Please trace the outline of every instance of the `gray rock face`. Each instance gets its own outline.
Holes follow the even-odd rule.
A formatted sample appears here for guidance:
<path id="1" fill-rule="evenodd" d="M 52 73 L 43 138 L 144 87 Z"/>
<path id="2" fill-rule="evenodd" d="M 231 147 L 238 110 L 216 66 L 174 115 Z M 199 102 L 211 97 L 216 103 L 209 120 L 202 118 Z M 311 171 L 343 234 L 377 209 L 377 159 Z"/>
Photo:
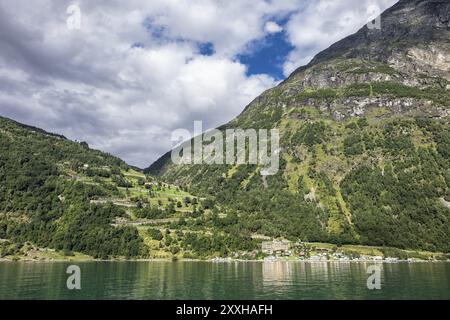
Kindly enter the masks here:
<path id="1" fill-rule="evenodd" d="M 253 109 L 261 111 L 275 109 L 282 105 L 284 110 L 306 106 L 312 106 L 323 112 L 328 112 L 333 119 L 340 121 L 352 117 L 365 115 L 374 108 L 387 108 L 390 114 L 399 114 L 418 115 L 440 118 L 445 117 L 450 106 L 450 98 L 445 91 L 450 89 L 450 1 L 417 0 L 409 1 L 403 0 L 383 13 L 381 17 L 381 30 L 369 30 L 366 26 L 354 34 L 338 42 L 317 55 L 308 65 L 300 68 L 276 88 L 267 91 L 248 106 L 243 113 L 233 124 L 240 123 L 239 118 L 254 117 Z M 399 96 L 377 92 L 372 97 L 372 92 L 352 97 L 345 91 L 348 87 L 362 86 L 374 83 L 389 83 L 392 88 L 399 84 Z M 406 87 L 419 90 L 438 91 L 444 94 L 438 102 L 418 96 L 413 89 L 408 93 L 401 91 Z M 303 98 L 309 91 L 322 96 L 326 99 Z M 329 93 L 331 98 L 327 98 Z"/>
<path id="2" fill-rule="evenodd" d="M 336 43 L 320 53 L 306 66 L 300 68 L 293 73 L 290 78 L 295 78 L 300 73 L 314 65 L 337 58 L 355 58 L 386 63 L 390 60 L 392 56 L 400 57 L 399 52 L 404 56 L 412 48 L 422 48 L 428 51 L 430 45 L 437 51 L 444 53 L 450 51 L 450 21 L 450 1 L 420 0 L 402 0 L 381 15 L 381 30 L 371 30 L 365 26 L 356 33 Z M 438 64 L 434 70 L 440 70 Z"/>
<path id="3" fill-rule="evenodd" d="M 409 1 L 403 0 L 384 12 L 381 16 L 381 30 L 369 30 L 366 25 L 356 33 L 338 42 L 320 53 L 306 66 L 300 68 L 293 73 L 286 82 L 299 81 L 303 77 L 308 75 L 314 67 L 335 59 L 359 59 L 371 63 L 375 62 L 385 64 L 406 75 L 413 77 L 418 73 L 423 73 L 444 78 L 450 81 L 450 1 L 421 0 Z M 317 79 L 311 84 L 322 86 L 334 86 L 340 83 L 339 75 L 331 74 L 323 74 L 322 78 L 327 78 L 327 82 Z M 353 79 L 354 83 L 362 80 L 372 81 L 385 76 L 380 74 L 376 75 L 366 74 L 364 80 L 361 75 L 358 79 Z M 329 77 L 335 77 L 337 81 L 332 81 Z M 306 79 L 305 85 L 309 84 Z"/>
<path id="4" fill-rule="evenodd" d="M 450 109 L 443 107 L 434 107 L 431 101 L 422 100 L 411 98 L 395 98 L 377 97 L 373 98 L 365 97 L 360 98 L 338 98 L 329 103 L 325 103 L 320 100 L 309 99 L 307 105 L 314 107 L 322 112 L 331 114 L 333 119 L 337 121 L 343 121 L 353 117 L 365 116 L 378 109 L 382 111 L 376 117 L 381 118 L 390 117 L 394 115 L 420 115 L 435 118 L 442 118 L 447 117 L 450 113 Z M 304 105 L 302 102 L 298 105 Z"/>
<path id="5" fill-rule="evenodd" d="M 399 74 L 391 75 L 374 71 L 365 73 L 348 73 L 336 70 L 333 64 L 329 65 L 321 65 L 307 70 L 301 74 L 299 74 L 295 82 L 296 85 L 305 88 L 323 89 L 328 88 L 338 88 L 357 83 L 363 83 L 373 81 L 397 81 L 401 82 L 401 78 Z"/>

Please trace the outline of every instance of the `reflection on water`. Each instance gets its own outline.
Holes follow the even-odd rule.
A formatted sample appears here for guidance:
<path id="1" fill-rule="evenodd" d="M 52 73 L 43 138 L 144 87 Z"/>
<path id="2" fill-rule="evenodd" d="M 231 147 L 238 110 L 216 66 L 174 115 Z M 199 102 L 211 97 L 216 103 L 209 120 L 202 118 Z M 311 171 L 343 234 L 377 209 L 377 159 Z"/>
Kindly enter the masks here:
<path id="1" fill-rule="evenodd" d="M 267 262 L 263 263 L 263 284 L 267 290 L 271 289 L 281 293 L 285 291 L 288 296 L 292 293 L 296 293 L 296 298 L 304 298 L 308 299 L 312 297 L 317 298 L 349 299 L 350 298 L 369 298 L 366 286 L 367 276 L 366 271 L 368 266 L 364 263 L 336 262 L 294 262 L 279 261 L 275 262 Z M 372 298 L 376 298 L 375 294 Z"/>
<path id="2" fill-rule="evenodd" d="M 278 286 L 282 285 L 287 282 L 291 282 L 293 279 L 293 264 L 288 262 L 278 261 L 271 262 L 263 262 L 263 270 L 262 274 L 263 278 L 263 284 L 266 286 L 275 285 L 273 286 Z"/>
<path id="3" fill-rule="evenodd" d="M 450 299 L 450 263 L 406 263 L 382 264 L 382 290 L 370 290 L 366 287 L 368 263 L 322 262 L 278 262 L 237 262 L 221 263 L 199 262 L 98 262 L 80 263 L 82 291 L 69 291 L 66 287 L 68 263 L 48 263 L 0 262 L 0 299 L 184 299 Z"/>

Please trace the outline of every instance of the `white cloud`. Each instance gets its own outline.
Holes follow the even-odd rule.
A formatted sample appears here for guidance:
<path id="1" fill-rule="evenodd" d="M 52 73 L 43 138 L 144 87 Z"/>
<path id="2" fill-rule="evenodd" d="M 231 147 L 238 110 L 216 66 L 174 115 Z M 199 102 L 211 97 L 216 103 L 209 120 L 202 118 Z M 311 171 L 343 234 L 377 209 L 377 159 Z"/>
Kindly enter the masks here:
<path id="1" fill-rule="evenodd" d="M 286 76 L 302 65 L 306 64 L 318 53 L 343 38 L 359 30 L 362 26 L 373 18 L 373 8 L 378 7 L 383 11 L 396 3 L 399 0 L 342 0 L 338 1 L 322 0 L 310 1 L 303 9 L 292 15 L 287 25 L 287 31 L 289 42 L 296 48 L 290 54 L 284 65 L 284 72 Z"/>
<path id="2" fill-rule="evenodd" d="M 283 29 L 283 28 L 275 22 L 271 21 L 270 21 L 266 23 L 265 27 L 265 31 L 268 33 L 278 33 L 284 30 Z"/>
<path id="3" fill-rule="evenodd" d="M 164 28 L 165 33 L 174 38 L 188 39 L 194 41 L 212 43 L 218 55 L 229 57 L 235 56 L 247 48 L 248 44 L 257 39 L 264 37 L 265 22 L 271 18 L 285 15 L 297 9 L 302 0 L 279 0 L 275 1 L 257 0 L 240 0 L 226 1 L 204 0 L 152 0 L 151 5 L 152 14 L 150 20 L 152 26 Z"/>
<path id="4" fill-rule="evenodd" d="M 61 133 L 72 139 L 85 140 L 93 147 L 116 154 L 132 164 L 146 166 L 171 147 L 171 132 L 178 128 L 190 128 L 194 120 L 203 120 L 205 129 L 225 123 L 240 113 L 247 104 L 263 91 L 276 84 L 272 77 L 264 74 L 248 76 L 246 66 L 236 61 L 236 56 L 252 50 L 252 44 L 265 37 L 268 33 L 281 31 L 282 27 L 274 23 L 295 12 L 286 26 L 290 42 L 296 46 L 285 65 L 286 72 L 308 59 L 315 53 L 359 26 L 362 20 L 352 9 L 349 0 L 343 0 L 344 5 L 316 5 L 316 1 L 286 0 L 271 1 L 261 0 L 218 1 L 214 0 L 180 0 L 78 1 L 82 14 L 81 30 L 69 30 L 66 25 L 67 9 L 72 1 L 37 0 L 31 5 L 27 0 L 0 1 L 0 114 L 56 132 Z M 200 55 L 199 43 L 210 43 L 214 50 L 211 56 Z M 340 19 L 347 15 L 351 22 L 333 22 L 333 15 Z M 326 10 L 331 16 L 325 20 L 320 10 Z M 387 4 L 393 0 L 377 0 Z"/>
<path id="5" fill-rule="evenodd" d="M 133 164 L 147 166 L 171 147 L 171 131 L 180 127 L 191 127 L 194 120 L 203 120 L 205 129 L 218 126 L 237 116 L 248 103 L 263 91 L 277 83 L 268 75 L 247 76 L 245 66 L 235 60 L 234 56 L 246 49 L 247 43 L 264 36 L 263 27 L 269 16 L 281 14 L 292 5 L 285 1 L 272 5 L 264 1 L 239 1 L 227 2 L 205 1 L 141 1 L 135 0 L 124 2 L 98 1 L 80 1 L 82 20 L 81 30 L 69 30 L 66 23 L 68 2 L 60 1 L 40 0 L 32 6 L 25 0 L 0 3 L 0 69 L 2 73 L 0 80 L 0 114 L 63 134 L 72 139 L 85 140 L 92 146 L 118 155 Z M 198 49 L 197 42 L 211 42 L 217 54 L 202 57 Z M 133 47 L 133 43 L 141 43 L 141 46 Z M 157 35 L 152 33 L 156 30 L 162 33 Z"/>

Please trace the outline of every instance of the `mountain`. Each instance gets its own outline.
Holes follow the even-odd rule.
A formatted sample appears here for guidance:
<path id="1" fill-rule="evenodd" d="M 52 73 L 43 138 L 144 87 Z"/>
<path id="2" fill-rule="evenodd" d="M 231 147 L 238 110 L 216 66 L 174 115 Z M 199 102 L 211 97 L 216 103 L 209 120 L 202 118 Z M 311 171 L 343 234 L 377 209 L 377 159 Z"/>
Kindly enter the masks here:
<path id="1" fill-rule="evenodd" d="M 381 30 L 364 27 L 354 34 L 338 42 L 317 55 L 309 64 L 297 70 L 278 86 L 265 92 L 248 105 L 237 118 L 219 128 L 223 132 L 227 129 L 267 129 L 276 128 L 280 130 L 280 169 L 277 174 L 262 179 L 259 165 L 174 165 L 168 152 L 145 171 L 169 182 L 179 184 L 193 192 L 214 197 L 223 216 L 234 217 L 234 223 L 229 223 L 228 228 L 243 234 L 256 234 L 300 240 L 331 242 L 338 244 L 358 244 L 432 250 L 449 251 L 450 239 L 449 224 L 450 214 L 450 129 L 450 3 L 446 1 L 416 0 L 412 1 L 402 0 L 381 15 Z"/>
<path id="2" fill-rule="evenodd" d="M 89 149 L 86 143 L 73 142 L 60 135 L 52 134 L 40 129 L 24 125 L 8 119 L 0 117 L 0 216 L 0 239 L 7 239 L 0 243 L 0 257 L 17 255 L 26 243 L 40 248 L 50 248 L 60 250 L 72 255 L 72 251 L 84 253 L 95 257 L 122 256 L 139 256 L 145 253 L 146 249 L 136 230 L 131 228 L 114 228 L 110 223 L 115 216 L 124 216 L 124 210 L 112 205 L 96 206 L 90 204 L 90 198 L 119 192 L 114 186 L 82 183 L 85 178 L 99 174 L 110 175 L 112 171 L 118 173 L 129 168 L 122 160 L 96 150 Z"/>
<path id="3" fill-rule="evenodd" d="M 53 134 L 0 116 L 0 259 L 49 260 L 79 260 L 125 258 L 192 258 L 205 257 L 243 250 L 255 249 L 257 244 L 248 237 L 237 234 L 224 233 L 211 223 L 205 223 L 205 216 L 211 215 L 213 204 L 210 199 L 196 197 L 176 186 L 167 184 L 132 168 L 120 159 L 100 151 L 90 149 L 86 142 L 72 142 L 61 135 Z"/>

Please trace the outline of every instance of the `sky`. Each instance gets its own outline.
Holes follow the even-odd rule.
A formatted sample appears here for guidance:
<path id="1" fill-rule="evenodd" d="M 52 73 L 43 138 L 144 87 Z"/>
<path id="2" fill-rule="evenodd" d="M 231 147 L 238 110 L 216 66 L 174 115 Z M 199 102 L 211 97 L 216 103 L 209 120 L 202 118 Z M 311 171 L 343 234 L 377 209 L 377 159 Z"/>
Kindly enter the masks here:
<path id="1" fill-rule="evenodd" d="M 203 129 L 213 128 L 232 120 L 255 98 L 264 91 L 275 86 L 297 68 L 308 63 L 315 55 L 335 42 L 355 32 L 373 18 L 374 7 L 383 12 L 398 0 L 99 0 L 95 1 L 35 0 L 0 0 L 0 115 L 53 132 L 62 134 L 71 140 L 86 141 L 92 147 L 119 156 L 130 164 L 145 168 L 172 147 L 171 135 L 174 130 L 184 128 L 193 131 L 193 123 L 197 120 L 203 121 Z"/>

